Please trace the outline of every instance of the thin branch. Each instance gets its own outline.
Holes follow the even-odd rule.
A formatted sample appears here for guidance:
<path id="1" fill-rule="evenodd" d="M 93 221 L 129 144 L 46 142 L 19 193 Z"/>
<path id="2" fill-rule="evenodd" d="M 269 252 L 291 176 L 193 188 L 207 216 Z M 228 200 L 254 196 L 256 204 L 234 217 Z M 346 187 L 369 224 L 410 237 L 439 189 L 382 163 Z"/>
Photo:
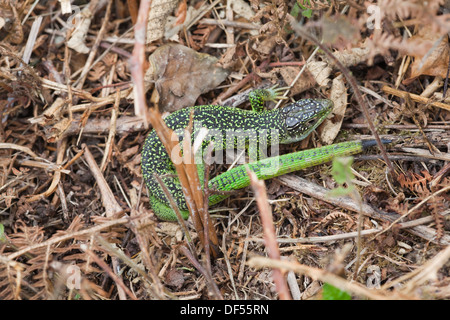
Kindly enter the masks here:
<path id="1" fill-rule="evenodd" d="M 390 94 L 401 98 L 405 98 L 408 94 L 412 100 L 416 102 L 424 104 L 429 105 L 450 111 L 450 105 L 448 104 L 437 101 L 432 100 L 434 99 L 424 97 L 419 95 L 392 88 L 388 86 L 384 86 L 381 88 L 385 93 Z"/>
<path id="2" fill-rule="evenodd" d="M 261 218 L 261 222 L 263 226 L 265 244 L 269 257 L 276 260 L 280 260 L 281 258 L 280 253 L 276 239 L 275 230 L 273 223 L 273 218 L 270 206 L 269 205 L 264 181 L 258 179 L 255 173 L 247 169 L 247 173 L 250 178 L 252 187 L 254 191 Z M 273 268 L 273 279 L 278 293 L 281 300 L 291 300 L 292 298 L 285 278 L 283 269 L 279 268 Z"/>
<path id="3" fill-rule="evenodd" d="M 332 198 L 327 196 L 329 189 L 322 187 L 307 180 L 294 175 L 285 175 L 277 178 L 281 183 L 290 187 L 295 190 L 321 200 L 346 209 L 356 212 L 360 212 L 359 205 L 353 201 L 350 197 L 342 197 Z M 437 244 L 446 245 L 450 244 L 450 236 L 445 235 L 438 241 L 436 241 L 436 231 L 426 226 L 419 225 L 414 227 L 406 229 L 406 231 L 420 237 Z M 397 219 L 395 215 L 385 213 L 379 210 L 376 210 L 369 205 L 363 203 L 362 209 L 363 214 L 372 218 L 391 222 Z"/>
<path id="4" fill-rule="evenodd" d="M 319 280 L 330 284 L 344 291 L 350 292 L 358 296 L 376 300 L 407 298 L 392 293 L 388 291 L 379 291 L 371 290 L 355 282 L 350 282 L 345 279 L 325 270 L 304 265 L 294 261 L 289 261 L 265 258 L 263 257 L 253 257 L 247 262 L 250 267 L 262 268 L 264 267 L 277 268 L 287 270 L 291 270 L 299 274 L 303 274 L 310 277 L 315 280 Z"/>
<path id="5" fill-rule="evenodd" d="M 207 280 L 207 282 L 210 286 L 211 291 L 214 295 L 216 299 L 224 300 L 223 299 L 223 297 L 220 291 L 210 273 L 204 268 L 203 267 L 185 246 L 180 246 L 179 248 L 182 253 L 186 256 L 193 265 Z"/>
<path id="6" fill-rule="evenodd" d="M 121 300 L 126 300 L 124 296 L 119 293 L 124 292 L 133 300 L 138 300 L 136 297 L 130 290 L 123 282 L 121 278 L 117 276 L 114 272 L 104 261 L 104 260 L 99 258 L 92 250 L 88 249 L 86 245 L 82 244 L 84 245 L 81 245 L 81 249 L 85 251 L 94 261 L 96 263 L 101 267 L 116 284 Z M 122 291 L 118 289 L 120 288 Z"/>
<path id="7" fill-rule="evenodd" d="M 296 21 L 291 15 L 286 15 L 294 31 L 303 38 L 313 43 L 319 47 L 336 65 L 342 72 L 353 89 L 355 98 L 356 98 L 358 104 L 361 108 L 371 131 L 376 141 L 385 162 L 388 167 L 391 174 L 395 174 L 395 171 L 388 157 L 384 146 L 382 142 L 370 117 L 370 115 L 365 102 L 359 89 L 355 78 L 351 75 L 349 70 L 335 57 L 331 51 L 318 40 L 307 32 L 304 27 L 300 26 Z"/>

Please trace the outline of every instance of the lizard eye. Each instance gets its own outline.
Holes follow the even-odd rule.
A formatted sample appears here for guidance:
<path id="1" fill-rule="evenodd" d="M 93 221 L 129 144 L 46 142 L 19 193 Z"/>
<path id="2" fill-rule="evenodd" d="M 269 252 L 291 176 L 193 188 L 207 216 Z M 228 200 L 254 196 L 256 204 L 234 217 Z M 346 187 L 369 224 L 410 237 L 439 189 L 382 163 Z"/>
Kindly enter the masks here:
<path id="1" fill-rule="evenodd" d="M 287 128 L 289 131 L 293 130 L 299 126 L 300 122 L 300 120 L 298 118 L 294 117 L 287 117 L 286 120 L 286 124 Z"/>

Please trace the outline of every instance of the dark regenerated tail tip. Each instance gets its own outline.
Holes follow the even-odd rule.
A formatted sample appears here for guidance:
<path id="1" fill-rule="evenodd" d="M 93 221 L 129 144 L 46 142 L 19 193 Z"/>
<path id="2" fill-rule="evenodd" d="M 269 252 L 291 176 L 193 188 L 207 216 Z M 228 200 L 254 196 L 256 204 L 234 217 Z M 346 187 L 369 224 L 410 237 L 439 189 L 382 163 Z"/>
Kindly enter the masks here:
<path id="1" fill-rule="evenodd" d="M 362 145 L 363 149 L 367 149 L 368 148 L 376 145 L 377 144 L 375 139 L 370 139 L 372 140 L 364 140 L 362 141 Z M 381 142 L 384 144 L 388 144 L 392 142 L 392 140 L 386 139 L 381 139 Z"/>

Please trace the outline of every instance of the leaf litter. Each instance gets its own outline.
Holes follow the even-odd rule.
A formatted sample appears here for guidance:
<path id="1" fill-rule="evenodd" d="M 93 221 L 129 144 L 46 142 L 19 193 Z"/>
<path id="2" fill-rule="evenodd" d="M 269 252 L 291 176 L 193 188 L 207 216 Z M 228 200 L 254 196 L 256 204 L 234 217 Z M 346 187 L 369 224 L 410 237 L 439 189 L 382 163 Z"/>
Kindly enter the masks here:
<path id="1" fill-rule="evenodd" d="M 50 1 L 46 4 L 5 0 L 0 3 L 0 299 L 278 299 L 290 296 L 277 285 L 285 279 L 268 270 L 280 268 L 294 272 L 287 282 L 296 299 L 330 299 L 330 285 L 346 298 L 395 299 L 449 299 L 449 214 L 450 106 L 447 96 L 449 60 L 447 34 L 450 30 L 445 1 L 398 0 L 394 1 L 308 2 L 275 1 L 262 4 L 257 1 L 153 1 L 149 21 L 138 21 L 138 1 L 94 1 L 78 6 L 66 1 Z M 360 87 L 371 118 L 382 138 L 394 140 L 386 149 L 396 171 L 388 173 L 377 148 L 354 159 L 354 182 L 365 203 L 361 214 L 350 199 L 328 199 L 319 195 L 337 186 L 331 175 L 330 163 L 266 183 L 277 243 L 263 243 L 265 228 L 258 213 L 266 209 L 256 206 L 250 188 L 209 210 L 222 254 L 207 261 L 200 233 L 188 223 L 188 235 L 176 225 L 158 221 L 149 206 L 147 193 L 140 170 L 140 152 L 149 128 L 132 107 L 137 95 L 130 60 L 135 48 L 135 36 L 145 29 L 145 59 L 141 64 L 148 106 L 169 112 L 188 106 L 244 97 L 248 89 L 269 85 L 292 86 L 285 95 L 290 99 L 331 97 L 337 108 L 317 134 L 296 145 L 281 147 L 284 153 L 341 141 L 370 137 L 368 125 L 355 98 L 355 90 L 343 75 L 352 74 Z M 347 70 L 339 69 L 315 43 L 302 38 L 289 19 L 323 41 Z M 276 245 L 280 250 L 283 260 L 256 260 L 248 257 L 266 256 L 267 248 Z M 379 29 L 369 28 L 369 4 L 379 8 Z M 29 33 L 40 16 L 42 20 L 35 36 Z M 31 52 L 30 61 L 24 61 L 23 51 Z M 77 13 L 86 13 L 85 19 L 77 19 Z M 75 269 L 78 279 L 69 277 Z M 62 7 L 71 14 L 62 15 Z M 321 294 L 325 282 L 326 297 Z"/>

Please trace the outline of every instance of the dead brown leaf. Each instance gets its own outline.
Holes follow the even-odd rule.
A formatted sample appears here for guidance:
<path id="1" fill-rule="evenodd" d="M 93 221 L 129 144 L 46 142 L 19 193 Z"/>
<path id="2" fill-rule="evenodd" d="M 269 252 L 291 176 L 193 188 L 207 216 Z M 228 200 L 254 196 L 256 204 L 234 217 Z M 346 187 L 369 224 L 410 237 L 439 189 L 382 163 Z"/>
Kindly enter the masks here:
<path id="1" fill-rule="evenodd" d="M 340 75 L 333 80 L 330 100 L 331 99 L 334 104 L 333 111 L 334 119 L 326 119 L 322 125 L 320 129 L 320 136 L 321 140 L 326 144 L 331 144 L 334 140 L 340 131 L 344 117 L 348 102 L 347 95 L 347 90 L 344 79 L 343 75 Z"/>
<path id="2" fill-rule="evenodd" d="M 423 40 L 423 49 L 425 46 L 428 50 L 419 50 L 415 53 L 411 54 L 414 58 L 414 61 L 411 65 L 411 73 L 409 78 L 404 80 L 404 84 L 409 83 L 420 75 L 439 76 L 445 79 L 447 72 L 449 58 L 448 43 L 448 38 L 445 34 L 443 37 L 435 32 L 432 32 L 431 27 L 425 27 L 427 28 L 420 29 L 418 33 L 409 40 L 414 41 Z"/>
<path id="3" fill-rule="evenodd" d="M 307 70 L 305 70 L 298 81 L 295 82 L 291 90 L 291 95 L 295 95 L 305 91 L 313 87 L 316 83 L 316 82 L 312 74 Z M 280 73 L 285 83 L 289 84 L 293 83 L 301 68 L 288 66 L 280 69 Z"/>
<path id="4" fill-rule="evenodd" d="M 199 95 L 207 92 L 217 87 L 228 76 L 229 71 L 218 66 L 216 58 L 206 54 L 202 54 L 184 46 L 177 44 L 169 44 L 161 47 L 154 52 L 150 57 L 151 68 L 147 71 L 152 74 L 155 81 L 155 85 L 160 97 L 159 103 L 161 111 L 173 112 L 183 107 L 194 105 Z"/>
<path id="5" fill-rule="evenodd" d="M 333 44 L 334 47 L 344 49 L 350 49 L 350 43 L 356 43 L 360 38 L 360 34 L 357 27 L 352 23 L 352 21 L 345 17 L 339 16 L 332 18 L 326 16 L 322 19 L 323 29 L 323 39 L 324 43 Z"/>

